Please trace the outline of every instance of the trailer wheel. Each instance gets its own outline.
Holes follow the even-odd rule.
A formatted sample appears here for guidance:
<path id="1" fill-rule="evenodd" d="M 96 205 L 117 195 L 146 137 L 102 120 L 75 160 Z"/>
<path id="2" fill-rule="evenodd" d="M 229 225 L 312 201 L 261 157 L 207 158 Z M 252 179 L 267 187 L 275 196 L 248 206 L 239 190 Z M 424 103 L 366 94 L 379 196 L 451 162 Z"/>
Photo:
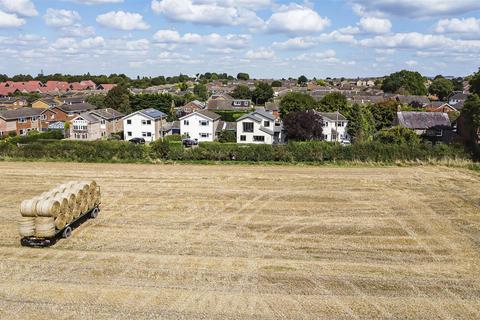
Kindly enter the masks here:
<path id="1" fill-rule="evenodd" d="M 91 215 L 90 215 L 92 219 L 93 219 L 97 218 L 99 213 L 99 209 L 98 208 L 94 208 L 91 213 Z"/>
<path id="2" fill-rule="evenodd" d="M 71 237 L 72 233 L 72 228 L 70 227 L 66 227 L 64 231 L 63 232 L 63 238 L 67 239 Z"/>

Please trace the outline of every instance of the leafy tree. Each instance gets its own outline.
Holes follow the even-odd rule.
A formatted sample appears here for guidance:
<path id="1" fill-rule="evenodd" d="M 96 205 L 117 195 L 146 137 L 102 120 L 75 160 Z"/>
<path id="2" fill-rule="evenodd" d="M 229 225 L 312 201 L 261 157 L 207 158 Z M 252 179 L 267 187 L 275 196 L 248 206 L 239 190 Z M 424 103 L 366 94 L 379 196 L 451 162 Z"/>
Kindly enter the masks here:
<path id="1" fill-rule="evenodd" d="M 432 83 L 429 88 L 429 93 L 435 95 L 442 101 L 443 101 L 453 92 L 454 88 L 453 82 L 442 77 L 437 77 Z"/>
<path id="2" fill-rule="evenodd" d="M 128 89 L 124 86 L 119 85 L 110 90 L 106 96 L 104 102 L 104 108 L 111 108 L 116 110 L 125 114 L 129 114 L 133 111 L 130 105 L 130 93 Z"/>
<path id="3" fill-rule="evenodd" d="M 402 144 L 417 145 L 420 143 L 420 139 L 418 135 L 411 129 L 398 126 L 386 129 L 382 129 L 374 139 L 378 141 L 387 144 Z"/>
<path id="4" fill-rule="evenodd" d="M 392 126 L 397 114 L 398 107 L 398 103 L 394 100 L 385 100 L 387 101 L 380 102 L 369 106 L 370 111 L 375 121 L 376 130 L 379 131 L 385 128 L 388 128 Z"/>
<path id="5" fill-rule="evenodd" d="M 272 82 L 271 86 L 275 88 L 282 87 L 282 85 L 283 85 L 281 81 L 277 80 L 276 80 Z"/>
<path id="6" fill-rule="evenodd" d="M 475 94 L 480 95 L 480 68 L 479 71 L 473 75 L 469 82 L 471 87 L 470 88 L 470 92 Z"/>
<path id="7" fill-rule="evenodd" d="M 375 119 L 370 111 L 367 106 L 358 104 L 354 104 L 351 108 L 349 113 L 346 116 L 349 121 L 347 130 L 349 134 L 354 142 L 366 142 L 371 140 L 374 135 L 376 131 L 375 124 Z"/>
<path id="8" fill-rule="evenodd" d="M 221 143 L 235 143 L 237 140 L 236 133 L 237 132 L 233 131 L 224 130 L 219 133 L 218 140 Z"/>
<path id="9" fill-rule="evenodd" d="M 248 86 L 244 85 L 238 85 L 230 95 L 236 99 L 251 100 L 252 98 L 252 93 Z"/>
<path id="10" fill-rule="evenodd" d="M 462 120 L 460 130 L 462 135 L 468 143 L 477 142 L 480 138 L 480 95 L 474 94 L 467 99 L 461 112 L 461 118 Z"/>
<path id="11" fill-rule="evenodd" d="M 136 111 L 149 108 L 153 108 L 157 110 L 161 111 L 165 113 L 169 116 L 168 119 L 170 121 L 175 119 L 175 113 L 172 107 L 176 105 L 175 104 L 173 96 L 169 94 L 140 94 L 131 96 L 131 107 L 133 111 Z"/>
<path id="12" fill-rule="evenodd" d="M 252 100 L 257 104 L 263 105 L 274 97 L 274 92 L 273 88 L 267 83 L 265 82 L 261 82 L 256 85 L 256 86 L 252 94 Z"/>
<path id="13" fill-rule="evenodd" d="M 322 86 L 322 87 L 327 85 L 327 82 L 324 80 L 320 80 L 322 79 L 318 80 L 317 79 L 317 84 L 318 86 Z"/>
<path id="14" fill-rule="evenodd" d="M 250 77 L 248 73 L 238 73 L 237 78 L 238 80 L 242 80 L 246 81 L 250 79 Z"/>
<path id="15" fill-rule="evenodd" d="M 290 112 L 295 112 L 311 110 L 317 109 L 316 108 L 317 103 L 314 98 L 309 95 L 297 92 L 293 92 L 285 95 L 282 99 L 280 103 L 280 113 L 283 120 Z"/>
<path id="16" fill-rule="evenodd" d="M 177 84 L 178 88 L 182 91 L 187 91 L 189 87 L 187 83 L 183 82 L 181 82 Z"/>
<path id="17" fill-rule="evenodd" d="M 457 77 L 452 80 L 452 82 L 454 86 L 454 91 L 463 91 L 464 89 L 464 79 L 461 77 Z"/>
<path id="18" fill-rule="evenodd" d="M 306 111 L 291 112 L 287 114 L 283 121 L 284 127 L 287 133 L 288 140 L 300 141 L 323 140 L 323 119 L 316 111 L 310 110 Z"/>
<path id="19" fill-rule="evenodd" d="M 297 81 L 298 84 L 302 86 L 305 86 L 307 84 L 308 80 L 309 79 L 305 76 L 303 75 L 299 77 Z"/>
<path id="20" fill-rule="evenodd" d="M 318 110 L 324 112 L 334 112 L 339 111 L 339 112 L 344 114 L 345 115 L 348 111 L 348 101 L 345 95 L 342 94 L 338 92 L 334 92 L 326 95 L 321 99 L 319 105 Z"/>
<path id="21" fill-rule="evenodd" d="M 195 84 L 193 91 L 194 93 L 200 100 L 205 101 L 208 99 L 208 91 L 207 87 L 203 84 L 197 84 L 196 86 Z"/>
<path id="22" fill-rule="evenodd" d="M 91 104 L 95 106 L 100 109 L 106 108 L 105 107 L 105 102 L 106 96 L 102 94 L 94 94 L 96 95 L 91 95 L 86 98 L 86 102 Z"/>
<path id="23" fill-rule="evenodd" d="M 427 95 L 427 90 L 424 83 L 424 79 L 420 73 L 406 70 L 402 70 L 402 71 L 392 74 L 384 79 L 382 86 L 382 90 L 386 92 L 393 93 L 398 93 L 402 92 L 406 94 L 415 95 Z"/>

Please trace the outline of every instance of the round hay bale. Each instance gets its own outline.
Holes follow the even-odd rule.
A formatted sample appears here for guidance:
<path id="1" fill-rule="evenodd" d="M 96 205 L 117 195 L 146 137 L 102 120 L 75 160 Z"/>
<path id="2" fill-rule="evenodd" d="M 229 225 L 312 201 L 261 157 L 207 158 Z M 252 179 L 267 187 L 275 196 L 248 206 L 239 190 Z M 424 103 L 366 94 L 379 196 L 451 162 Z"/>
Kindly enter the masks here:
<path id="1" fill-rule="evenodd" d="M 65 192 L 61 194 L 58 196 L 67 199 L 69 208 L 70 210 L 74 208 L 72 207 L 75 206 L 76 201 L 76 197 L 74 193 L 70 192 Z"/>
<path id="2" fill-rule="evenodd" d="M 36 197 L 28 200 L 25 200 L 21 203 L 20 210 L 21 215 L 25 217 L 33 217 L 37 216 L 36 209 L 37 204 L 40 200 L 40 198 Z"/>
<path id="3" fill-rule="evenodd" d="M 22 238 L 23 237 L 30 237 L 35 235 L 35 218 L 33 217 L 22 217 L 18 219 L 19 233 Z"/>
<path id="4" fill-rule="evenodd" d="M 55 234 L 55 219 L 52 217 L 39 217 L 35 218 L 35 236 L 40 237 L 46 237 L 44 238 L 53 237 Z"/>
<path id="5" fill-rule="evenodd" d="M 60 202 L 58 200 L 50 199 L 45 199 L 47 200 L 42 200 L 38 202 L 36 206 L 36 210 L 37 216 L 42 217 L 56 217 L 60 214 L 61 206 Z"/>
<path id="6" fill-rule="evenodd" d="M 54 198 L 53 199 L 54 201 L 58 201 L 60 204 L 60 213 L 64 213 L 68 211 L 69 209 L 69 203 L 67 199 L 67 198 L 62 197 L 61 193 Z"/>
<path id="7" fill-rule="evenodd" d="M 67 219 L 65 214 L 62 214 L 57 217 L 54 222 L 55 224 L 55 228 L 59 230 L 64 228 L 65 227 L 67 223 Z"/>

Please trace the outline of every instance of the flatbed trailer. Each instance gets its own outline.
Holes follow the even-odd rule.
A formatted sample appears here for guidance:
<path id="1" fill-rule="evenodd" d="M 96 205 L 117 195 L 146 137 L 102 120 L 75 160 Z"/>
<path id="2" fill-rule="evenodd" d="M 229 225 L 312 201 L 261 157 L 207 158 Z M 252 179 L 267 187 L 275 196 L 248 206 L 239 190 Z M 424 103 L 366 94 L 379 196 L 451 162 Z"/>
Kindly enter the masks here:
<path id="1" fill-rule="evenodd" d="M 100 212 L 100 203 L 85 213 L 84 213 L 60 230 L 56 230 L 54 237 L 41 238 L 43 237 L 23 237 L 21 240 L 21 245 L 25 247 L 42 248 L 49 247 L 55 245 L 57 241 L 63 238 L 66 239 L 70 238 L 72 234 L 72 231 L 80 226 L 88 220 L 97 218 L 97 217 Z"/>

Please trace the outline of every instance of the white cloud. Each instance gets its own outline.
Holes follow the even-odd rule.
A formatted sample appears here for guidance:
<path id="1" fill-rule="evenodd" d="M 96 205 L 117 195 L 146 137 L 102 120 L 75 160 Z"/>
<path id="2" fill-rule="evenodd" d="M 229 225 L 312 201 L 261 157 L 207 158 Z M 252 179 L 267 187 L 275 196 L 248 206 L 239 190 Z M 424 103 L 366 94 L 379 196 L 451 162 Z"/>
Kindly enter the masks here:
<path id="1" fill-rule="evenodd" d="M 303 50 L 312 48 L 317 46 L 322 43 L 337 43 L 356 44 L 357 41 L 353 35 L 349 34 L 344 34 L 339 31 L 334 31 L 329 33 L 323 33 L 318 36 L 314 36 L 298 37 L 291 38 L 283 42 L 275 42 L 272 44 L 275 48 L 279 48 L 285 50 Z"/>
<path id="2" fill-rule="evenodd" d="M 375 33 L 380 34 L 385 33 L 389 33 L 391 29 L 392 25 L 390 21 L 391 20 L 373 17 L 362 17 L 358 25 L 364 32 L 369 33 Z"/>
<path id="3" fill-rule="evenodd" d="M 202 35 L 193 33 L 187 33 L 181 36 L 176 30 L 160 30 L 154 34 L 153 38 L 156 43 L 165 44 L 202 44 L 208 46 L 224 48 L 242 48 L 247 46 L 250 40 L 251 36 L 249 35 L 238 35 L 232 34 L 222 35 L 215 33 L 210 34 L 206 35 Z"/>
<path id="4" fill-rule="evenodd" d="M 419 63 L 415 60 L 409 60 L 405 62 L 405 64 L 411 67 L 419 65 L 417 64 Z"/>
<path id="5" fill-rule="evenodd" d="M 274 59 L 275 57 L 275 52 L 270 49 L 264 48 L 260 48 L 256 50 L 250 50 L 246 53 L 245 57 L 248 59 L 255 60 L 267 60 Z"/>
<path id="6" fill-rule="evenodd" d="M 371 38 L 363 39 L 358 42 L 362 45 L 368 47 L 388 49 L 423 49 L 427 50 L 440 49 L 445 50 L 448 52 L 478 52 L 480 49 L 480 40 L 464 40 L 454 39 L 441 35 L 422 34 L 415 32 L 409 33 L 400 33 L 388 35 L 382 35 Z"/>
<path id="7" fill-rule="evenodd" d="M 480 1 L 476 0 L 352 0 L 354 4 L 353 8 L 356 13 L 362 16 L 367 13 L 374 14 L 384 14 L 400 16 L 412 18 L 420 18 L 444 16 L 449 16 L 459 14 L 463 14 L 477 10 L 480 10 Z"/>
<path id="8" fill-rule="evenodd" d="M 164 15 L 169 20 L 211 25 L 228 25 L 254 27 L 262 26 L 264 23 L 251 8 L 266 1 L 249 1 L 245 0 L 240 2 L 234 1 L 223 2 L 210 0 L 199 1 L 187 0 L 152 0 L 151 7 L 155 13 Z"/>
<path id="9" fill-rule="evenodd" d="M 44 16 L 45 23 L 50 26 L 57 27 L 65 27 L 73 25 L 77 22 L 81 20 L 81 18 L 78 12 L 74 11 L 60 9 L 60 10 L 49 8 Z"/>
<path id="10" fill-rule="evenodd" d="M 435 29 L 435 32 L 440 33 L 480 33 L 480 19 L 473 18 L 464 18 L 460 19 L 456 18 L 450 19 L 443 19 L 437 22 Z"/>
<path id="11" fill-rule="evenodd" d="M 55 51 L 60 51 L 69 54 L 77 54 L 82 52 L 88 49 L 91 49 L 103 47 L 106 45 L 105 39 L 102 37 L 87 38 L 80 41 L 74 38 L 68 37 L 64 37 L 62 38 L 58 38 L 50 47 Z"/>
<path id="12" fill-rule="evenodd" d="M 336 57 L 336 53 L 334 49 L 330 49 L 323 52 L 312 53 L 308 54 L 309 53 L 304 53 L 294 58 L 293 59 L 293 60 L 298 61 L 317 61 L 317 62 L 321 60 L 330 60 L 331 62 L 331 59 Z"/>
<path id="13" fill-rule="evenodd" d="M 271 32 L 300 33 L 312 33 L 321 31 L 331 24 L 329 19 L 325 17 L 321 17 L 316 11 L 308 7 L 295 4 L 296 5 L 282 6 L 279 11 L 275 12 L 266 23 L 266 29 Z"/>
<path id="14" fill-rule="evenodd" d="M 27 22 L 23 19 L 18 17 L 17 15 L 13 14 L 6 13 L 2 11 L 0 11 L 0 28 L 10 28 L 19 27 L 25 24 Z"/>
<path id="15" fill-rule="evenodd" d="M 121 11 L 113 11 L 97 16 L 96 21 L 100 24 L 106 27 L 123 30 L 144 30 L 149 28 L 149 25 L 143 20 L 143 16 L 137 13 L 133 13 Z"/>
<path id="16" fill-rule="evenodd" d="M 74 24 L 74 25 L 63 27 L 60 29 L 63 35 L 67 37 L 78 37 L 76 38 L 83 37 L 90 37 L 94 35 L 95 35 L 95 31 L 94 27 L 90 26 L 84 26 L 81 24 Z"/>
<path id="17" fill-rule="evenodd" d="M 25 16 L 30 17 L 38 15 L 38 11 L 36 10 L 35 6 L 31 0 L 0 0 L 0 10 L 2 10 L 8 13 L 17 14 L 21 16 Z"/>
<path id="18" fill-rule="evenodd" d="M 141 39 L 137 40 L 127 41 L 125 47 L 127 50 L 134 51 L 144 51 L 149 50 L 150 44 L 149 40 L 145 39 Z"/>

